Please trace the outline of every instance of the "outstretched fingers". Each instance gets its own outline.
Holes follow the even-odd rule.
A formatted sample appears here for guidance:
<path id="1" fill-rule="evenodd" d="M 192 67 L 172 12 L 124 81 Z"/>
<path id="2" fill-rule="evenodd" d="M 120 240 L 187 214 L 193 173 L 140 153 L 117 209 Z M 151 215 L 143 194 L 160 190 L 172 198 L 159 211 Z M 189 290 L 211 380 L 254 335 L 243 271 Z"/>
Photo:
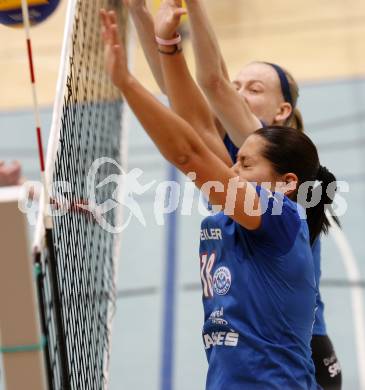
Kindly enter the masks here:
<path id="1" fill-rule="evenodd" d="M 104 9 L 100 9 L 100 16 L 102 31 L 102 36 L 104 43 L 104 55 L 105 69 L 111 80 L 117 87 L 122 88 L 124 82 L 130 79 L 126 58 L 125 51 L 117 21 L 117 18 L 114 11 L 107 11 Z"/>
<path id="2" fill-rule="evenodd" d="M 120 37 L 118 25 L 116 24 L 112 24 L 110 29 L 111 33 L 111 43 L 114 47 L 116 45 L 121 46 L 122 44 Z"/>
<path id="3" fill-rule="evenodd" d="M 104 43 L 109 44 L 110 44 L 111 35 L 110 30 L 111 22 L 110 24 L 109 16 L 106 10 L 105 9 L 101 9 L 100 12 L 100 18 L 102 26 L 102 36 Z"/>
<path id="4" fill-rule="evenodd" d="M 186 9 L 181 7 L 182 8 L 178 8 L 174 10 L 174 18 L 176 19 L 180 19 L 182 16 L 187 14 L 187 10 Z"/>
<path id="5" fill-rule="evenodd" d="M 117 24 L 117 19 L 115 11 L 112 10 L 108 12 L 108 16 L 111 24 Z"/>
<path id="6" fill-rule="evenodd" d="M 113 50 L 116 60 L 116 62 L 120 65 L 124 64 L 125 60 L 124 48 L 120 38 L 119 30 L 117 25 L 115 24 L 114 23 L 111 27 L 111 42 Z"/>
<path id="7" fill-rule="evenodd" d="M 117 24 L 117 20 L 116 15 L 114 11 L 106 11 L 105 9 L 101 9 L 100 12 L 100 17 L 102 25 L 102 35 L 104 42 L 109 44 L 112 45 L 119 45 L 121 44 L 118 25 Z"/>

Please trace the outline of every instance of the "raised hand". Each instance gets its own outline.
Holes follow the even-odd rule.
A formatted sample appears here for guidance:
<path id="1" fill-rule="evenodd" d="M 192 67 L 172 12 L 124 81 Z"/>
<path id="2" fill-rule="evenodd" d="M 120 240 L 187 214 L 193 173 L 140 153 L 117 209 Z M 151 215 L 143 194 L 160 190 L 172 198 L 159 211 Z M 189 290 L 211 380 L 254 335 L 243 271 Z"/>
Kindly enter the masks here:
<path id="1" fill-rule="evenodd" d="M 120 37 L 116 16 L 114 11 L 107 11 L 101 8 L 100 13 L 100 17 L 102 25 L 102 36 L 104 45 L 105 68 L 114 85 L 121 88 L 130 75 L 127 64 L 125 49 Z"/>
<path id="2" fill-rule="evenodd" d="M 156 15 L 155 22 L 155 32 L 157 37 L 164 39 L 171 39 L 175 37 L 182 15 L 186 14 L 186 10 L 182 6 L 182 0 L 164 0 L 161 5 Z"/>

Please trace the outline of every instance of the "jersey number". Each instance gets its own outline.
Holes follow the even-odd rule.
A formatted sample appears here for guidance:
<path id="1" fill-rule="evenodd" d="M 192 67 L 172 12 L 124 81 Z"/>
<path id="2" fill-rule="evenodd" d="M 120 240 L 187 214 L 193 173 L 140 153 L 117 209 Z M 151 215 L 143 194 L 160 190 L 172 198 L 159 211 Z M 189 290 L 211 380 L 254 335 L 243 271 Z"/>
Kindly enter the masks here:
<path id="1" fill-rule="evenodd" d="M 203 296 L 206 298 L 212 298 L 213 296 L 213 279 L 211 273 L 216 257 L 216 255 L 213 251 L 213 253 L 209 255 L 205 253 L 200 256 L 200 274 L 202 282 L 203 290 Z"/>

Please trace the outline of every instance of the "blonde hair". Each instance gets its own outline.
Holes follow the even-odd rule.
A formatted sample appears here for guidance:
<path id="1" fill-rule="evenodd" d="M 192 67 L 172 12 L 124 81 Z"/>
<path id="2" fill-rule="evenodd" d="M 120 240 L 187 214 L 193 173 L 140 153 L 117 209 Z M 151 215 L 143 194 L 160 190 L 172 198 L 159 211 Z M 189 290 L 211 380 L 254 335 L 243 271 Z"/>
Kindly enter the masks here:
<path id="1" fill-rule="evenodd" d="M 290 92 L 292 99 L 292 105 L 293 109 L 291 114 L 285 122 L 285 125 L 289 126 L 298 130 L 304 132 L 304 123 L 302 115 L 300 111 L 297 107 L 297 103 L 299 96 L 299 88 L 297 83 L 291 73 L 284 68 L 282 68 L 287 78 L 289 85 Z"/>
<path id="2" fill-rule="evenodd" d="M 289 126 L 302 132 L 304 132 L 304 123 L 302 115 L 299 109 L 296 106 L 293 111 L 292 113 L 287 120 L 288 126 Z"/>

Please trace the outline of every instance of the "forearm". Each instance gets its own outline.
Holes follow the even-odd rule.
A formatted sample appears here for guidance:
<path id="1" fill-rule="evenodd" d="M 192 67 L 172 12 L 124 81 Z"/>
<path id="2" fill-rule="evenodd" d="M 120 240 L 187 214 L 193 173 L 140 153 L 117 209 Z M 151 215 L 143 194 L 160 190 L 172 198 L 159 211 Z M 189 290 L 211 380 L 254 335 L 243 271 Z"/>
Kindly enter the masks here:
<path id="1" fill-rule="evenodd" d="M 248 136 L 261 127 L 262 125 L 258 118 L 254 115 L 245 100 L 240 97 L 232 84 L 227 81 L 224 81 L 217 86 L 206 90 L 205 93 L 210 105 L 225 131 L 237 147 L 240 147 Z"/>
<path id="2" fill-rule="evenodd" d="M 202 142 L 196 135 L 195 131 L 188 123 L 162 104 L 139 83 L 136 79 L 131 76 L 119 88 L 127 101 L 130 107 L 147 133 L 156 145 L 165 158 L 180 169 L 187 163 L 193 153 L 198 153 L 202 146 Z"/>
<path id="3" fill-rule="evenodd" d="M 218 42 L 209 20 L 208 16 L 201 0 L 186 0 L 191 25 L 193 45 L 196 60 L 197 72 L 197 79 L 199 84 L 202 88 L 216 116 L 219 120 L 230 137 L 237 147 L 241 146 L 245 139 L 249 135 L 260 127 L 260 122 L 252 113 L 248 105 L 238 94 L 229 79 L 227 68 L 219 48 Z"/>
<path id="4" fill-rule="evenodd" d="M 228 187 L 232 179 L 237 180 L 237 174 L 219 159 L 209 148 L 196 133 L 192 126 L 179 116 L 163 105 L 144 88 L 129 72 L 124 47 L 120 39 L 118 27 L 115 23 L 116 17 L 114 11 L 106 12 L 103 8 L 100 12 L 102 27 L 102 36 L 105 52 L 105 68 L 111 80 L 120 90 L 147 133 L 158 148 L 163 156 L 184 173 L 195 172 L 196 176 L 195 184 L 200 188 L 209 193 L 209 188 L 203 188 L 205 184 L 212 185 L 211 180 L 221 188 L 209 194 L 209 198 L 213 204 L 225 205 L 227 199 L 234 202 L 229 212 L 234 212 L 233 218 L 245 227 L 258 228 L 257 219 L 245 214 L 241 208 L 247 192 L 251 187 L 251 192 L 257 198 L 254 188 L 244 183 L 242 190 L 235 195 Z M 170 35 L 167 30 L 164 40 Z"/>
<path id="5" fill-rule="evenodd" d="M 134 78 L 129 78 L 120 88 L 129 105 L 136 115 L 147 133 L 156 145 L 164 157 L 185 174 L 192 172 L 196 174 L 195 184 L 207 194 L 211 203 L 227 207 L 227 212 L 240 224 L 251 229 L 256 229 L 260 224 L 260 216 L 252 216 L 241 206 L 245 204 L 247 194 L 254 203 L 255 211 L 259 206 L 255 188 L 245 182 L 240 185 L 235 185 L 238 181 L 237 175 L 218 158 L 200 138 L 196 136 L 194 129 L 185 121 L 162 104 L 154 97 Z M 233 184 L 233 191 L 228 190 Z"/>
<path id="6" fill-rule="evenodd" d="M 190 23 L 193 47 L 195 55 L 197 80 L 200 85 L 204 89 L 210 85 L 218 82 L 222 79 L 228 79 L 228 75 L 222 54 L 219 47 L 218 41 L 206 11 L 201 0 L 186 0 Z"/>
<path id="7" fill-rule="evenodd" d="M 145 5 L 134 7 L 130 7 L 129 11 L 136 29 L 145 57 L 153 74 L 154 78 L 162 92 L 165 93 L 165 87 L 159 56 L 157 49 L 157 44 L 155 40 L 154 22 L 151 14 Z"/>
<path id="8" fill-rule="evenodd" d="M 196 84 L 191 75 L 182 52 L 172 55 L 160 54 L 161 62 L 165 83 L 166 91 L 173 110 L 190 124 L 212 152 L 228 165 L 231 164 L 230 158 L 222 141 L 214 122 L 214 118 L 209 106 L 204 96 Z M 162 46 L 161 50 L 166 51 L 168 48 Z"/>

